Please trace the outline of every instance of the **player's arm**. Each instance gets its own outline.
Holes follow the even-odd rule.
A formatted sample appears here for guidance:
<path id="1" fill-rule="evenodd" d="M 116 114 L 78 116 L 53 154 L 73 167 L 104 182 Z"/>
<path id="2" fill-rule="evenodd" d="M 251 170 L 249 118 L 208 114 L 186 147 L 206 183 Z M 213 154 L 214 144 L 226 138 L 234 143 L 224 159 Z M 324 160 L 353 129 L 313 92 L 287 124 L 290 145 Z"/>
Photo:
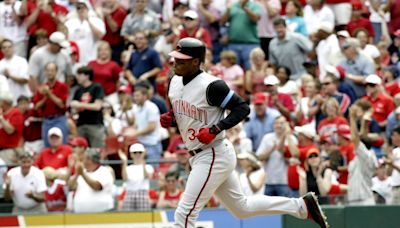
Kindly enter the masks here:
<path id="1" fill-rule="evenodd" d="M 239 96 L 233 91 L 229 89 L 229 88 L 223 80 L 217 80 L 208 86 L 206 94 L 208 103 L 213 106 L 217 106 L 230 111 L 229 115 L 214 126 L 218 128 L 219 132 L 220 131 L 229 129 L 236 125 L 246 118 L 250 112 L 250 109 L 247 103 Z"/>

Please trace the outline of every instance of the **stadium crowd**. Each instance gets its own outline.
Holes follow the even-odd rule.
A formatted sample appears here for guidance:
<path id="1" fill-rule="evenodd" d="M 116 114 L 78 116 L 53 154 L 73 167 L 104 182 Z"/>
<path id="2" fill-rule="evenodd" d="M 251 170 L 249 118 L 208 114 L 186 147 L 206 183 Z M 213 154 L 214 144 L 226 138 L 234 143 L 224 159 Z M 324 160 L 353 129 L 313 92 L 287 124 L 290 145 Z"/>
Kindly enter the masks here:
<path id="1" fill-rule="evenodd" d="M 202 69 L 224 80 L 230 88 L 248 101 L 252 110 L 247 120 L 227 131 L 228 139 L 235 145 L 238 161 L 237 171 L 244 193 L 295 197 L 314 190 L 322 203 L 363 205 L 386 204 L 400 204 L 400 0 L 134 0 L 2 0 L 0 4 L 0 183 L 3 187 L 1 205 L 12 200 L 14 213 L 34 213 L 50 211 L 94 212 L 114 210 L 149 210 L 153 208 L 175 208 L 183 191 L 189 170 L 190 156 L 176 127 L 164 129 L 159 124 L 160 115 L 172 109 L 166 98 L 168 78 L 172 76 L 174 60 L 168 56 L 180 38 L 194 37 L 203 41 L 208 49 Z M 197 115 L 197 110 L 183 105 L 178 108 L 189 115 Z M 219 207 L 218 198 L 212 198 L 207 206 Z"/>

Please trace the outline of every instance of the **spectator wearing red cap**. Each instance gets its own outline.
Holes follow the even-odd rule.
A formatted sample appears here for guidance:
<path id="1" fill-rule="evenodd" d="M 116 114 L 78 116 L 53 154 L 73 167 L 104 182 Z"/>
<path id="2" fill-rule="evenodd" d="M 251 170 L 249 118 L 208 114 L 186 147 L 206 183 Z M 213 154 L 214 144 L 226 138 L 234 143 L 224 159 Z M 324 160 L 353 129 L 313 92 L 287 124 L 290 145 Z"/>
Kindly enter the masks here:
<path id="1" fill-rule="evenodd" d="M 383 128 L 387 125 L 387 118 L 390 113 L 395 109 L 395 106 L 392 98 L 384 94 L 381 90 L 382 81 L 380 77 L 376 75 L 369 75 L 365 80 L 366 86 L 367 96 L 363 97 L 364 100 L 371 102 L 373 110 L 373 118 L 378 122 L 380 127 Z"/>
<path id="2" fill-rule="evenodd" d="M 348 178 L 348 164 L 353 160 L 355 156 L 354 149 L 354 144 L 351 140 L 351 132 L 350 127 L 349 125 L 341 124 L 342 125 L 338 125 L 337 132 L 338 141 L 339 149 L 344 159 L 344 163 L 343 165 L 338 167 L 339 175 L 338 179 L 339 183 L 343 184 L 347 184 Z"/>
<path id="3" fill-rule="evenodd" d="M 61 129 L 56 127 L 52 127 L 48 132 L 48 139 L 50 147 L 43 149 L 39 155 L 34 163 L 34 165 L 41 169 L 42 169 L 48 166 L 66 173 L 67 170 L 69 157 L 72 153 L 72 148 L 69 146 L 62 143 L 63 139 L 63 135 Z"/>
<path id="4" fill-rule="evenodd" d="M 57 72 L 58 68 L 55 62 L 49 62 L 45 67 L 47 82 L 40 87 L 34 95 L 32 99 L 35 109 L 40 113 L 43 118 L 42 131 L 42 139 L 44 140 L 44 144 L 47 148 L 49 145 L 47 135 L 50 128 L 57 127 L 61 129 L 63 133 L 63 143 L 66 144 L 68 139 L 67 117 L 66 116 L 67 105 L 66 104 L 69 92 L 66 84 L 58 80 L 57 79 Z"/>
<path id="5" fill-rule="evenodd" d="M 279 79 L 274 75 L 268 75 L 264 80 L 264 85 L 266 86 L 266 90 L 269 94 L 267 98 L 267 103 L 268 107 L 277 109 L 280 113 L 288 119 L 292 118 L 290 113 L 294 111 L 294 104 L 292 98 L 289 94 L 283 93 L 278 92 L 278 87 L 280 83 Z"/>
<path id="6" fill-rule="evenodd" d="M 107 100 L 111 99 L 113 101 L 117 100 L 116 96 L 117 96 L 116 92 L 118 87 L 120 83 L 119 78 L 122 70 L 118 63 L 112 60 L 111 59 L 111 54 L 112 50 L 110 45 L 105 41 L 99 41 L 97 47 L 97 56 L 96 60 L 91 60 L 88 64 L 93 70 L 94 74 L 93 75 L 93 82 L 98 83 L 103 87 L 105 95 L 105 99 Z"/>
<path id="7" fill-rule="evenodd" d="M 73 153 L 69 156 L 68 163 L 68 168 L 67 173 L 65 179 L 67 180 L 69 179 L 71 175 L 75 175 L 76 173 L 76 165 L 81 162 L 83 162 L 84 158 L 85 152 L 89 146 L 87 141 L 85 138 L 81 137 L 74 137 L 69 143 L 69 144 L 72 148 Z"/>
<path id="8" fill-rule="evenodd" d="M 252 102 L 254 106 L 249 116 L 249 121 L 245 122 L 244 127 L 245 132 L 247 137 L 252 140 L 253 149 L 256 150 L 259 146 L 263 136 L 268 133 L 273 132 L 273 123 L 277 117 L 281 115 L 276 109 L 271 108 L 267 107 L 267 99 L 263 93 L 257 93 L 253 95 L 253 100 Z"/>
<path id="9" fill-rule="evenodd" d="M 357 30 L 361 30 L 359 29 L 365 30 L 368 32 L 369 42 L 367 43 L 372 43 L 375 33 L 373 29 L 372 24 L 370 20 L 364 17 L 362 17 L 363 9 L 363 4 L 361 1 L 357 0 L 352 2 L 352 17 L 350 21 L 349 21 L 347 25 L 347 29 L 350 35 L 354 37 L 356 34 Z"/>
<path id="10" fill-rule="evenodd" d="M 23 135 L 23 116 L 20 110 L 12 105 L 13 101 L 13 97 L 11 93 L 6 92 L 2 92 L 0 95 L 0 153 L 0 157 L 8 166 L 17 162 L 17 151 L 21 140 Z"/>

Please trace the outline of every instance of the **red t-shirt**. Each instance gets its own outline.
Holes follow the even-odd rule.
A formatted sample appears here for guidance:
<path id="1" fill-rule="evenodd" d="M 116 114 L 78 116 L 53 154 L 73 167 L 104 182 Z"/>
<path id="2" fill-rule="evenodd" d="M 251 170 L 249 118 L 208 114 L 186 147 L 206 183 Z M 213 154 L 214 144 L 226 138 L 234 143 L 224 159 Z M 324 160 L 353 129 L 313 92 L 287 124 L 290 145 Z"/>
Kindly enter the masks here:
<path id="1" fill-rule="evenodd" d="M 395 106 L 392 98 L 380 93 L 377 97 L 376 99 L 372 99 L 372 97 L 368 96 L 363 97 L 363 99 L 371 102 L 373 109 L 373 118 L 379 123 L 386 121 L 386 120 L 388 116 L 395 108 Z"/>
<path id="2" fill-rule="evenodd" d="M 177 149 L 178 145 L 183 144 L 183 140 L 181 136 L 180 135 L 176 135 L 170 138 L 170 142 L 168 146 L 167 151 L 172 152 L 170 153 L 174 153 Z"/>
<path id="3" fill-rule="evenodd" d="M 24 124 L 23 123 L 23 115 L 19 109 L 14 107 L 7 112 L 8 113 L 3 114 L 4 119 L 10 123 L 14 128 L 14 132 L 11 135 L 7 134 L 2 125 L 0 123 L 0 149 L 9 148 L 16 148 L 21 140 L 22 138 Z"/>
<path id="4" fill-rule="evenodd" d="M 390 94 L 393 98 L 396 94 L 400 93 L 400 86 L 398 82 L 397 81 L 389 85 L 387 83 L 384 87 L 388 94 Z"/>
<path id="5" fill-rule="evenodd" d="M 363 18 L 361 18 L 357 20 L 351 20 L 347 25 L 347 29 L 350 35 L 352 36 L 356 35 L 353 33 L 358 29 L 365 29 L 368 31 L 369 35 L 369 37 L 374 37 L 374 31 L 371 23 L 370 20 L 362 17 Z"/>
<path id="6" fill-rule="evenodd" d="M 113 32 L 108 24 L 107 19 L 104 19 L 104 22 L 106 26 L 106 33 L 103 38 L 103 40 L 108 42 L 111 45 L 115 45 L 120 43 L 123 42 L 123 39 L 121 35 L 120 34 L 120 30 L 122 26 L 124 20 L 127 15 L 127 13 L 125 9 L 121 7 L 118 7 L 111 15 L 112 19 L 117 23 L 118 27 L 117 31 Z"/>
<path id="7" fill-rule="evenodd" d="M 393 0 L 391 4 L 390 11 L 389 29 L 390 34 L 392 34 L 400 28 L 400 0 Z"/>
<path id="8" fill-rule="evenodd" d="M 341 116 L 338 116 L 332 119 L 326 118 L 321 121 L 318 125 L 317 132 L 318 130 L 318 135 L 322 136 L 328 136 L 334 134 L 337 130 L 338 125 L 345 124 L 345 125 L 349 125 L 347 119 Z"/>
<path id="9" fill-rule="evenodd" d="M 46 12 L 41 9 L 37 18 L 35 22 L 28 29 L 28 33 L 29 35 L 33 35 L 38 29 L 43 29 L 47 31 L 49 37 L 53 32 L 57 31 L 57 24 L 53 19 L 50 14 Z M 53 12 L 57 15 L 57 14 L 66 15 L 68 14 L 68 9 L 63 6 L 56 3 L 51 3 L 53 4 L 48 3 L 51 5 L 52 11 Z M 27 3 L 27 9 L 28 15 L 32 14 L 33 12 L 37 7 L 36 1 L 34 0 L 28 0 Z"/>
<path id="10" fill-rule="evenodd" d="M 334 4 L 345 3 L 349 3 L 352 1 L 350 0 L 326 0 L 326 4 Z"/>
<path id="11" fill-rule="evenodd" d="M 30 109 L 30 110 L 23 114 L 24 118 L 24 122 L 23 137 L 25 141 L 29 142 L 41 139 L 42 137 L 41 133 L 42 131 L 42 122 L 40 121 L 28 121 L 28 118 L 31 117 L 39 117 L 39 114 L 34 109 Z"/>
<path id="12" fill-rule="evenodd" d="M 103 87 L 105 95 L 108 95 L 115 92 L 117 90 L 116 85 L 116 84 L 119 79 L 119 75 L 121 71 L 121 67 L 115 62 L 111 60 L 104 64 L 100 64 L 95 60 L 88 62 L 88 66 L 92 68 L 94 73 L 93 78 L 93 82 L 98 83 Z"/>
<path id="13" fill-rule="evenodd" d="M 65 181 L 58 180 L 56 179 L 53 184 L 53 186 L 49 187 L 47 191 L 45 193 L 45 203 L 48 211 L 53 211 L 51 212 L 57 211 L 61 211 L 63 212 L 65 210 L 67 201 L 66 196 L 64 190 L 65 185 Z"/>
<path id="14" fill-rule="evenodd" d="M 291 111 L 294 111 L 295 107 L 291 96 L 288 94 L 282 93 L 278 93 L 277 96 L 278 96 L 278 100 L 287 108 Z M 272 100 L 272 97 L 270 96 L 268 96 L 268 106 L 272 108 L 275 108 L 275 106 Z"/>
<path id="15" fill-rule="evenodd" d="M 69 157 L 72 153 L 72 149 L 70 146 L 66 145 L 60 145 L 60 147 L 54 152 L 53 153 L 51 148 L 47 148 L 43 149 L 39 156 L 34 163 L 34 165 L 41 169 L 48 166 L 53 168 L 56 169 L 63 168 L 68 166 L 68 159 Z"/>
<path id="16" fill-rule="evenodd" d="M 355 156 L 354 149 L 354 144 L 351 142 L 348 143 L 343 145 L 339 145 L 339 149 L 342 155 L 346 160 L 346 164 L 348 165 L 349 164 L 351 160 L 353 160 Z M 342 184 L 347 184 L 348 176 L 348 171 L 340 171 L 339 173 L 338 182 Z"/>
<path id="17" fill-rule="evenodd" d="M 48 97 L 44 104 L 38 111 L 42 117 L 51 117 L 65 115 L 67 107 L 66 108 L 66 103 L 68 96 L 68 92 L 69 94 L 68 88 L 66 84 L 59 81 L 56 81 L 53 87 L 49 87 L 52 93 L 63 101 L 64 107 L 62 108 L 59 107 L 49 98 Z M 32 99 L 32 102 L 36 105 L 39 101 L 43 99 L 44 95 L 38 90 L 35 94 Z M 48 83 L 45 84 L 48 85 Z"/>
<path id="18" fill-rule="evenodd" d="M 201 35 L 200 41 L 201 40 L 205 43 L 207 48 L 210 49 L 212 49 L 212 44 L 211 37 L 208 31 L 209 30 L 207 30 L 203 28 L 198 28 L 191 34 L 190 35 L 186 29 L 182 29 L 179 36 L 180 39 L 188 37 L 197 38 L 196 35 L 199 32 L 203 33 Z"/>

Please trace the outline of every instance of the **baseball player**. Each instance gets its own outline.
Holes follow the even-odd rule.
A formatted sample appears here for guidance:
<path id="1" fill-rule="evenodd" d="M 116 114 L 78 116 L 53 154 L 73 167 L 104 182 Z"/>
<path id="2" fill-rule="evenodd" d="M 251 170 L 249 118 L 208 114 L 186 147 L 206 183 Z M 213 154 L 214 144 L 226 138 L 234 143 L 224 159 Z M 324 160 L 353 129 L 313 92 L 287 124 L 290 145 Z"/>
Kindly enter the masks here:
<path id="1" fill-rule="evenodd" d="M 234 126 L 243 120 L 251 112 L 248 106 L 239 96 L 229 89 L 225 82 L 216 77 L 202 71 L 200 67 L 205 57 L 205 45 L 200 41 L 194 38 L 185 38 L 178 41 L 177 48 L 169 54 L 175 59 L 174 70 L 176 75 L 171 78 L 168 95 L 173 110 L 160 116 L 161 125 L 165 128 L 177 125 L 184 141 L 192 156 L 189 161 L 192 168 L 187 181 L 186 188 L 175 213 L 175 227 L 184 228 L 194 228 L 196 220 L 200 211 L 205 205 L 213 194 L 217 196 L 225 207 L 238 218 L 245 218 L 258 215 L 281 214 L 288 214 L 303 219 L 311 219 L 324 228 L 329 226 L 314 194 L 309 192 L 301 198 L 294 198 L 262 196 L 245 196 L 242 192 L 237 176 L 233 174 L 236 164 L 236 156 L 233 146 L 225 137 L 224 131 Z M 225 116 L 225 110 L 230 110 L 229 114 Z"/>

